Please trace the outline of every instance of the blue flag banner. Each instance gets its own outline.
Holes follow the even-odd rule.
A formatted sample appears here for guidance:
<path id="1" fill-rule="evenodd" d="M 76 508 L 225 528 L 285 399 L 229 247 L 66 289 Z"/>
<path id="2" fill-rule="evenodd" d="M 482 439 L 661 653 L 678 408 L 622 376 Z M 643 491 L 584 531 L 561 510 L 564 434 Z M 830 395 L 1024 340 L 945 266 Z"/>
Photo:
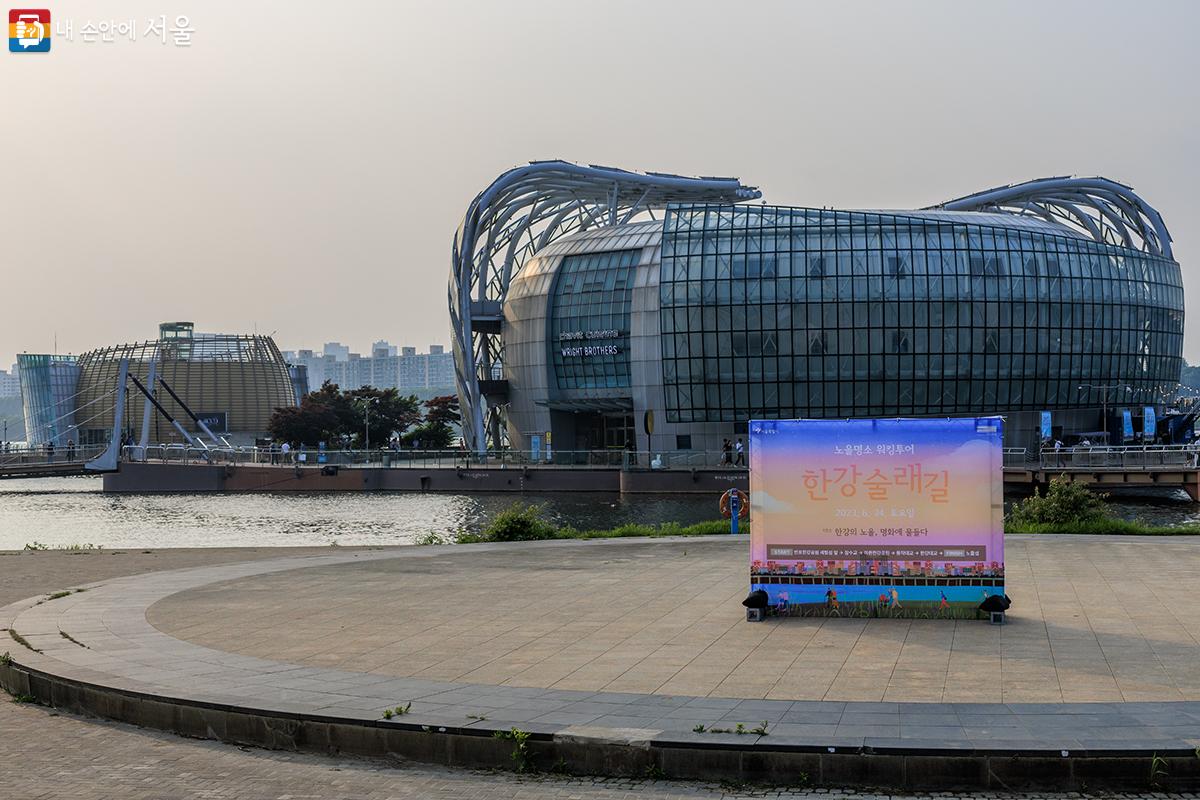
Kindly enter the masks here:
<path id="1" fill-rule="evenodd" d="M 1128 409 L 1122 409 L 1122 435 L 1124 440 L 1129 440 L 1133 438 L 1134 434 L 1131 411 Z"/>

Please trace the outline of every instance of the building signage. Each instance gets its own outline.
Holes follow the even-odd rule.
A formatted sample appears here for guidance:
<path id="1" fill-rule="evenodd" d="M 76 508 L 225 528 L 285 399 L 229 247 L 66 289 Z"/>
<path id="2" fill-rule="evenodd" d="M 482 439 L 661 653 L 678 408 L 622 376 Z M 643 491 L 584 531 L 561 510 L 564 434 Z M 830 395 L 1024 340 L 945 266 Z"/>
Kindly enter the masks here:
<path id="1" fill-rule="evenodd" d="M 771 605 L 784 613 L 825 616 L 876 616 L 971 617 L 985 596 L 1004 593 L 1002 437 L 1003 420 L 998 417 L 948 419 L 798 420 L 750 421 L 751 588 L 767 590 Z"/>
<path id="2" fill-rule="evenodd" d="M 1047 441 L 1052 438 L 1052 414 L 1048 411 L 1041 411 L 1041 417 L 1040 434 L 1042 440 Z"/>
<path id="3" fill-rule="evenodd" d="M 207 426 L 210 431 L 215 434 L 222 434 L 228 432 L 227 417 L 227 412 L 222 411 L 220 412 L 197 412 L 196 417 Z"/>
<path id="4" fill-rule="evenodd" d="M 566 345 L 561 347 L 561 354 L 564 358 L 575 357 L 589 357 L 618 355 L 621 351 L 620 346 L 615 344 L 581 344 L 579 345 Z M 617 339 L 622 336 L 621 331 L 614 329 L 600 329 L 584 331 L 571 331 L 559 333 L 560 342 L 578 342 Z"/>

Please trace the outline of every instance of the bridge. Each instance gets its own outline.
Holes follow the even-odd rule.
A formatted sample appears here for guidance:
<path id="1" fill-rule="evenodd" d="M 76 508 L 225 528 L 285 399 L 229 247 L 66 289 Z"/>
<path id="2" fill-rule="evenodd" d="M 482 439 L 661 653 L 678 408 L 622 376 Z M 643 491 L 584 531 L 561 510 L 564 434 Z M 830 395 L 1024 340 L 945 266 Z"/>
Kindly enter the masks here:
<path id="1" fill-rule="evenodd" d="M 63 477 L 100 474 L 106 470 L 89 469 L 87 464 L 100 456 L 108 449 L 107 445 L 84 447 L 62 447 L 52 454 L 44 447 L 29 448 L 7 447 L 0 449 L 0 479 L 9 478 L 22 478 Z"/>
<path id="2" fill-rule="evenodd" d="M 154 362 L 144 384 L 128 371 L 129 359 L 122 359 L 115 387 L 103 398 L 111 398 L 114 420 L 109 443 L 101 446 L 0 450 L 0 478 L 49 477 L 121 472 L 122 465 L 138 465 L 112 484 L 115 491 L 163 491 L 165 485 L 186 492 L 192 486 L 210 490 L 265 490 L 398 489 L 461 491 L 493 491 L 498 484 L 521 492 L 535 473 L 545 476 L 534 491 L 666 491 L 698 491 L 701 483 L 748 484 L 746 468 L 725 451 L 638 452 L 624 449 L 573 451 L 545 448 L 533 451 L 468 449 L 423 451 L 381 449 L 369 451 L 315 450 L 284 453 L 273 448 L 233 447 L 222 437 L 213 434 L 161 377 L 156 384 Z M 1057 477 L 1099 488 L 1156 487 L 1183 489 L 1194 502 L 1200 502 L 1200 444 L 1178 445 L 1082 446 L 1039 449 L 1006 448 L 1003 453 L 1004 483 L 1009 488 L 1044 486 Z M 126 438 L 123 423 L 126 386 L 130 381 L 145 397 L 140 440 L 135 445 Z M 165 410 L 148 387 L 162 386 L 212 444 L 189 432 Z M 149 445 L 150 415 L 157 410 L 185 440 L 177 445 Z M 185 478 L 177 468 L 190 466 L 209 468 L 202 479 L 198 471 Z M 401 470 L 421 470 L 420 481 L 396 478 Z M 506 472 L 503 484 L 496 480 L 493 471 Z M 518 472 L 521 479 L 513 483 L 510 470 Z M 571 471 L 588 473 L 567 479 Z M 476 477 L 463 484 L 463 475 Z M 292 478 L 277 470 L 291 470 Z M 348 476 L 335 478 L 344 469 Z"/>
<path id="3" fill-rule="evenodd" d="M 195 448 L 180 444 L 123 448 L 121 474 L 106 477 L 105 488 L 112 491 L 318 491 L 365 490 L 473 492 L 512 491 L 550 492 L 565 491 L 710 493 L 715 488 L 748 487 L 748 470 L 721 451 L 638 452 L 623 450 L 488 451 L 482 454 L 462 449 L 432 450 L 295 450 L 285 454 L 274 448 L 242 447 Z M 1008 447 L 1002 456 L 1005 489 L 1032 490 L 1060 477 L 1102 490 L 1127 487 L 1181 489 L 1200 503 L 1200 445 L 1142 445 L 1123 447 L 1084 447 L 1037 451 Z"/>

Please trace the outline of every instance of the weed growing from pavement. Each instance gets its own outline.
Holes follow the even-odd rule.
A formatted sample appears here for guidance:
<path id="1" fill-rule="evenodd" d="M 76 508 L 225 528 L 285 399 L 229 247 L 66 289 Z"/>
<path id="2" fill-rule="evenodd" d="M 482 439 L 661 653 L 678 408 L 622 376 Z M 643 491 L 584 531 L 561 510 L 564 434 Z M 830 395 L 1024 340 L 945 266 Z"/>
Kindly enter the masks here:
<path id="1" fill-rule="evenodd" d="M 737 723 L 735 728 L 706 727 L 704 724 L 697 724 L 691 731 L 698 733 L 729 734 L 743 735 L 752 734 L 763 736 L 769 735 L 768 730 L 769 722 L 765 720 L 755 727 L 747 729 L 744 723 Z"/>
<path id="2" fill-rule="evenodd" d="M 90 649 L 88 646 L 77 640 L 69 634 L 64 631 L 60 630 L 60 636 L 65 639 L 85 649 Z"/>
<path id="3" fill-rule="evenodd" d="M 1150 764 L 1149 779 L 1149 785 L 1151 789 L 1157 789 L 1161 787 L 1160 779 L 1168 777 L 1168 772 L 1166 769 L 1167 763 L 1164 758 L 1155 753 L 1152 757 Z"/>
<path id="4" fill-rule="evenodd" d="M 506 740 L 514 742 L 514 747 L 510 757 L 514 764 L 515 770 L 520 773 L 528 772 L 532 766 L 530 754 L 528 748 L 528 740 L 530 736 L 530 732 L 514 727 L 509 731 L 496 731 L 492 737 L 501 740 Z"/>
<path id="5" fill-rule="evenodd" d="M 19 644 L 34 652 L 41 653 L 42 650 L 35 648 L 22 636 L 14 629 L 10 628 L 8 630 L 11 638 Z"/>
<path id="6" fill-rule="evenodd" d="M 402 706 L 399 705 L 393 708 L 384 709 L 383 716 L 386 719 L 390 719 L 394 716 L 398 716 L 408 714 L 413 703 L 410 700 L 408 703 Z"/>
<path id="7" fill-rule="evenodd" d="M 6 667 L 11 666 L 13 660 L 10 653 L 7 651 L 2 655 L 0 655 L 0 666 Z"/>

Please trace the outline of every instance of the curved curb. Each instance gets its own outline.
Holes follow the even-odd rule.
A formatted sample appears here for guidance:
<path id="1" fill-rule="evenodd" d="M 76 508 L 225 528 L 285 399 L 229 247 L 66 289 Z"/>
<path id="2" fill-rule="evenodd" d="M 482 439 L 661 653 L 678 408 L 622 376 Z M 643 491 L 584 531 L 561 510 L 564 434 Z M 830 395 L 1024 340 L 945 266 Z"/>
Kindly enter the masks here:
<path id="1" fill-rule="evenodd" d="M 355 700 L 353 680 L 364 700 L 406 697 L 402 692 L 423 692 L 426 699 L 466 692 L 503 694 L 514 703 L 560 701 L 675 707 L 695 703 L 717 704 L 720 699 L 534 690 L 400 679 L 310 668 L 229 654 L 178 640 L 150 627 L 144 612 L 151 602 L 187 588 L 254 574 L 367 560 L 448 555 L 452 549 L 424 547 L 401 551 L 294 557 L 151 574 L 106 582 L 80 594 L 40 603 L 34 598 L 0 609 L 0 626 L 16 626 L 38 652 L 17 647 L 11 663 L 0 666 L 0 687 L 57 708 L 195 737 L 266 748 L 405 759 L 461 767 L 553 769 L 572 773 L 800 785 L 839 785 L 915 790 L 990 789 L 1130 789 L 1200 787 L 1200 759 L 1188 737 L 1116 744 L 1065 734 L 1058 740 L 923 741 L 880 738 L 797 737 L 698 733 L 657 728 L 620 728 L 574 724 L 475 722 L 467 724 L 424 699 L 410 715 L 385 721 L 373 709 L 337 705 Z M 1200 703 L 1122 704 L 1191 721 Z M 475 546 L 490 549 L 605 546 L 612 539 L 597 541 Z M 345 681 L 344 693 L 287 691 L 306 682 Z M 66 629 L 93 643 L 84 648 L 57 635 Z M 515 727 L 528 734 L 523 747 L 509 737 Z M 239 693 L 230 681 L 251 680 Z M 1062 713 L 1071 715 L 1071 704 L 1061 704 Z M 344 699 L 320 706 L 332 696 Z"/>

